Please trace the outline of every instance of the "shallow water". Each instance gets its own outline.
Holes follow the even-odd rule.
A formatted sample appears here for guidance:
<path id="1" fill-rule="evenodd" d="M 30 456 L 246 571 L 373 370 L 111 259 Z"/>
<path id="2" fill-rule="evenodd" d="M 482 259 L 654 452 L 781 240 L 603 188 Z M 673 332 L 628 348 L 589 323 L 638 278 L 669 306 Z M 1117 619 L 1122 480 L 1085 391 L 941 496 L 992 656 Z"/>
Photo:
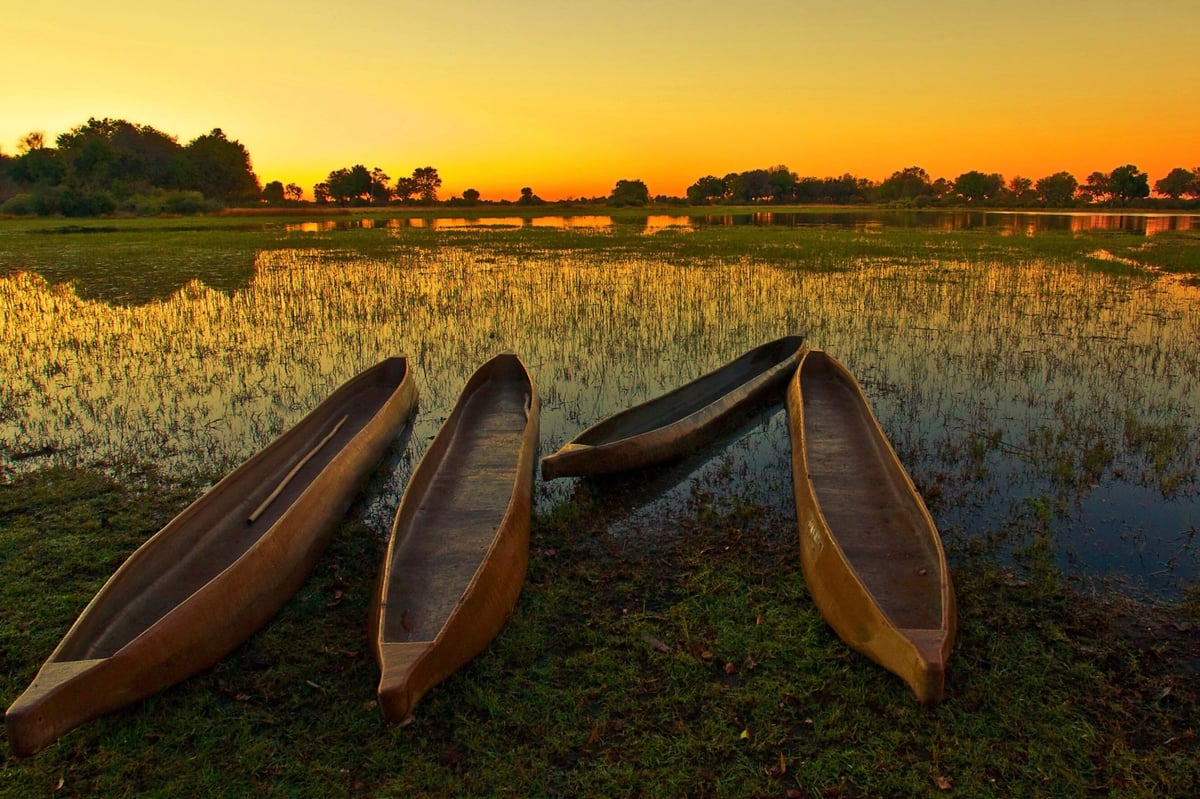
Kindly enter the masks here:
<path id="1" fill-rule="evenodd" d="M 421 391 L 419 418 L 405 446 L 393 453 L 391 476 L 367 508 L 369 523 L 384 534 L 409 473 L 474 369 L 497 351 L 516 351 L 529 367 L 542 398 L 542 453 L 549 453 L 590 423 L 685 382 L 774 337 L 801 331 L 855 371 L 885 429 L 931 508 L 952 554 L 973 537 L 1013 535 L 1015 548 L 1029 542 L 1025 520 L 1044 507 L 1061 564 L 1074 573 L 1126 583 L 1131 589 L 1170 597 L 1198 576 L 1194 536 L 1200 509 L 1200 291 L 1166 278 L 1114 276 L 1063 263 L 1005 262 L 848 263 L 843 271 L 812 273 L 740 261 L 726 265 L 683 266 L 596 250 L 511 257 L 475 243 L 373 258 L 350 250 L 283 249 L 258 253 L 249 285 L 224 293 L 194 281 L 164 300 L 133 306 L 80 298 L 69 284 L 49 285 L 35 274 L 0 277 L 1 469 L 10 474 L 49 462 L 100 465 L 147 459 L 179 472 L 221 473 L 256 451 L 357 371 L 390 354 L 408 354 Z M 629 535 L 664 526 L 683 503 L 763 502 L 792 513 L 788 439 L 781 405 L 750 417 L 742 429 L 692 461 L 641 479 L 640 496 L 612 532 Z M 537 507 L 543 512 L 572 494 L 574 480 L 537 483 Z"/>

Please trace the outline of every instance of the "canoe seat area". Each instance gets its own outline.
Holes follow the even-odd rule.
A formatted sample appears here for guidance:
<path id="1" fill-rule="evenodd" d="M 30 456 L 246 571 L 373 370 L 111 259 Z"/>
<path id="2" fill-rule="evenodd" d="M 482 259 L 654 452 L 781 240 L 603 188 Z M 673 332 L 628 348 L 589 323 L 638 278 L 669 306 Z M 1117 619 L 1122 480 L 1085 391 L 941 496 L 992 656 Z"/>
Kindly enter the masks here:
<path id="1" fill-rule="evenodd" d="M 923 532 L 924 516 L 904 483 L 884 465 L 890 457 L 886 444 L 874 436 L 874 426 L 856 391 L 833 372 L 814 364 L 806 366 L 801 376 L 805 443 L 809 475 L 827 524 L 854 570 L 895 625 L 906 628 L 935 629 L 941 626 L 940 570 L 938 554 Z"/>
<path id="2" fill-rule="evenodd" d="M 403 528 L 395 530 L 389 583 L 384 601 L 382 640 L 386 642 L 429 641 L 436 637 L 484 559 L 512 497 L 526 422 L 527 385 L 503 383 L 503 390 L 477 391 L 464 405 L 451 442 L 417 508 Z"/>
<path id="3" fill-rule="evenodd" d="M 296 428 L 288 432 L 288 444 L 272 450 L 269 456 L 210 490 L 207 503 L 195 507 L 188 518 L 171 522 L 181 530 L 145 555 L 144 568 L 137 569 L 105 595 L 105 601 L 92 609 L 87 619 L 88 630 L 79 630 L 61 656 L 74 659 L 109 657 L 211 581 L 253 547 L 340 452 L 376 414 L 395 389 L 395 385 L 383 382 L 365 387 L 303 429 Z M 253 523 L 247 519 L 311 451 L 313 455 L 294 475 Z M 322 443 L 336 427 L 336 433 Z"/>

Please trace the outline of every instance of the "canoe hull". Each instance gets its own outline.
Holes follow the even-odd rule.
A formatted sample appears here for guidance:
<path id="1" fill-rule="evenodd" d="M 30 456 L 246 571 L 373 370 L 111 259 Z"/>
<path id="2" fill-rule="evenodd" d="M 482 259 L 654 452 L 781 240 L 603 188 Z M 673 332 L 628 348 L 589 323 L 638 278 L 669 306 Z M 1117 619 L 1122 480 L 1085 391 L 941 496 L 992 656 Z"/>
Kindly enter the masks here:
<path id="1" fill-rule="evenodd" d="M 948 568 L 935 524 L 878 423 L 858 383 L 844 366 L 821 351 L 808 352 L 789 385 L 787 403 L 792 444 L 793 480 L 800 538 L 800 553 L 805 580 L 822 617 L 847 644 L 905 680 L 920 701 L 929 705 L 944 699 L 945 670 L 956 632 L 955 600 Z"/>
<path id="2" fill-rule="evenodd" d="M 648 467 L 690 454 L 715 438 L 720 433 L 724 422 L 736 413 L 760 402 L 783 388 L 799 362 L 803 349 L 803 336 L 787 336 L 757 347 L 731 362 L 668 393 L 621 412 L 586 429 L 556 452 L 541 459 L 541 475 L 546 480 L 570 476 L 589 477 Z"/>
<path id="3" fill-rule="evenodd" d="M 504 625 L 516 604 L 527 571 L 533 483 L 539 437 L 539 402 L 534 384 L 517 356 L 501 355 L 483 365 L 468 382 L 457 405 L 414 471 L 400 504 L 376 593 L 372 617 L 373 646 L 381 674 L 377 698 L 387 721 L 406 723 L 420 698 L 484 650 Z"/>
<path id="4" fill-rule="evenodd" d="M 418 391 L 405 359 L 393 357 L 352 378 L 300 422 L 223 479 L 134 552 L 91 601 L 30 685 L 5 714 L 6 729 L 14 753 L 30 755 L 79 724 L 148 696 L 212 666 L 266 624 L 306 580 L 335 527 L 415 406 Z M 130 625 L 131 608 L 174 601 L 153 593 L 164 589 L 155 574 L 179 552 L 205 546 L 213 524 L 223 536 L 250 535 L 254 540 L 228 562 L 219 557 L 190 564 L 193 572 L 166 576 L 172 583 L 194 583 L 194 589 L 141 630 L 134 629 L 121 644 L 109 642 L 113 628 Z M 285 493 L 254 523 L 247 518 L 264 500 L 263 476 L 285 474 L 308 451 L 316 454 L 292 477 Z M 337 439 L 324 439 L 338 417 L 347 420 Z"/>

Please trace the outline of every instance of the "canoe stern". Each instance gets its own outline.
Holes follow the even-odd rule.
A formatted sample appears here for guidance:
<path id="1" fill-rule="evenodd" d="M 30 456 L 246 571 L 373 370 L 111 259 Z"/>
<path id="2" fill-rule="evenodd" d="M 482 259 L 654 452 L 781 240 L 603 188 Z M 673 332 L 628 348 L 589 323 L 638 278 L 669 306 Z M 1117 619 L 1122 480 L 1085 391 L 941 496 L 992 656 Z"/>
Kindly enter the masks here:
<path id="1" fill-rule="evenodd" d="M 24 757 L 32 755 L 57 739 L 66 732 L 106 711 L 80 698 L 97 690 L 94 678 L 101 677 L 106 659 L 46 663 L 29 686 L 8 709 L 4 717 L 6 732 L 12 750 L 16 755 Z M 118 699 L 114 705 L 119 706 L 122 702 Z"/>

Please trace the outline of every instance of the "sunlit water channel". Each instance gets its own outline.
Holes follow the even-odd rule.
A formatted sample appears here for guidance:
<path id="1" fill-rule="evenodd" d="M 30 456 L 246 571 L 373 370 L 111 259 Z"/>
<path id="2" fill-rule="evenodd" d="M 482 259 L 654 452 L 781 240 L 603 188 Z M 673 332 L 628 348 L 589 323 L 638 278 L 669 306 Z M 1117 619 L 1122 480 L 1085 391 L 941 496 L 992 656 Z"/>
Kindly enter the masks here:
<path id="1" fill-rule="evenodd" d="M 6 478 L 49 462 L 106 466 L 149 460 L 178 473 L 222 473 L 271 440 L 355 372 L 390 354 L 407 353 L 419 378 L 420 412 L 410 437 L 392 453 L 390 477 L 368 503 L 367 521 L 384 535 L 406 479 L 475 367 L 500 350 L 517 352 L 529 367 L 542 398 L 542 453 L 548 453 L 589 424 L 695 377 L 770 338 L 800 331 L 855 370 L 891 439 L 931 506 L 952 556 L 968 541 L 1047 519 L 1062 565 L 1072 573 L 1121 581 L 1132 589 L 1170 597 L 1197 578 L 1196 530 L 1200 513 L 1200 290 L 1168 279 L 1107 275 L 1070 264 L 933 261 L 921 264 L 847 264 L 844 271 L 812 273 L 744 262 L 689 267 L 592 250 L 512 260 L 476 242 L 377 259 L 349 250 L 284 249 L 259 253 L 249 285 L 223 293 L 194 281 L 165 300 L 132 306 L 80 298 L 70 284 L 49 285 L 34 273 L 0 276 L 0 369 L 0 466 Z M 645 481 L 610 533 L 633 536 L 670 527 L 672 515 L 695 501 L 728 506 L 748 498 L 793 513 L 786 420 L 780 405 L 749 418 L 743 428 L 699 457 Z M 576 484 L 569 480 L 536 484 L 539 512 L 569 497 Z"/>

